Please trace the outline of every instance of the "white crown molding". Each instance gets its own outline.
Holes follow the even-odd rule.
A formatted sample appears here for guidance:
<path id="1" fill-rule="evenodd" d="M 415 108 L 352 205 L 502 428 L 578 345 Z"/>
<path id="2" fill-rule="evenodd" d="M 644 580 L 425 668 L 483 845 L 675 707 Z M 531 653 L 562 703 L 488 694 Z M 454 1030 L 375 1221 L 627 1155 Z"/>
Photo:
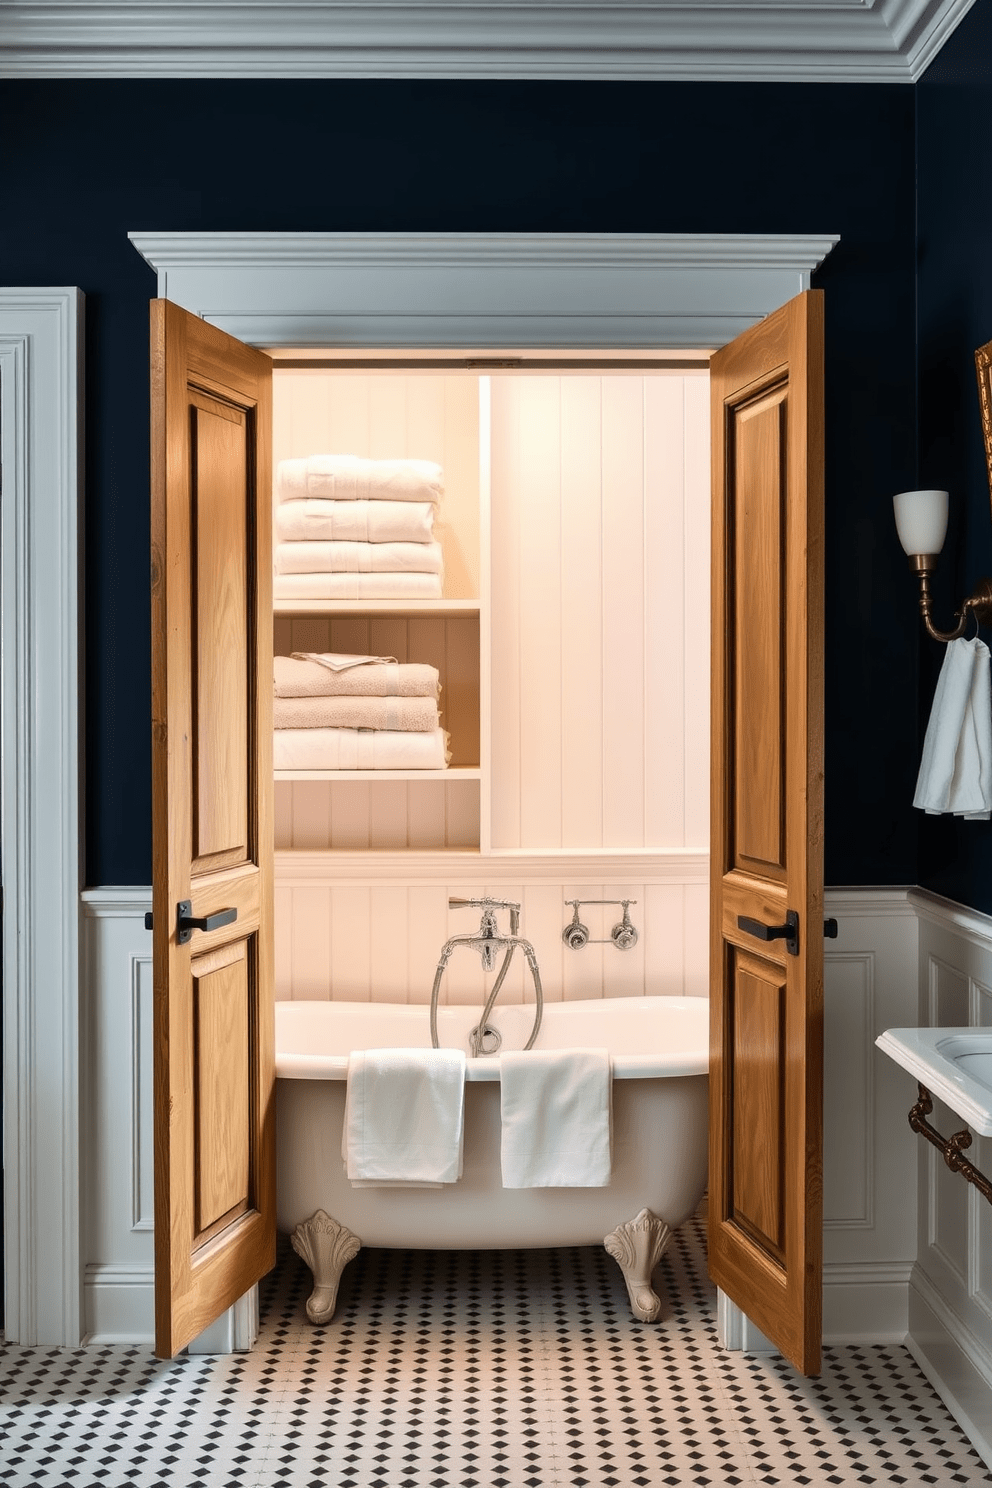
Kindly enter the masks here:
<path id="1" fill-rule="evenodd" d="M 78 542 L 82 524 L 81 483 L 82 294 L 75 288 L 35 289 L 0 288 L 0 460 L 3 470 L 0 688 L 2 724 L 2 851 L 4 890 L 3 981 L 3 1061 L 5 1330 L 9 1342 L 76 1346 L 81 1334 L 79 1182 L 79 890 L 80 886 Z"/>
<path id="2" fill-rule="evenodd" d="M 158 273 L 158 292 L 252 345 L 267 346 L 634 348 L 711 348 L 722 345 L 808 286 L 812 272 L 837 240 L 836 235 L 551 234 L 153 233 L 130 233 L 135 248 Z"/>
<path id="3" fill-rule="evenodd" d="M 131 232 L 128 238 L 156 271 L 203 269 L 327 268 L 346 269 L 393 266 L 409 268 L 545 268 L 557 273 L 564 269 L 766 269 L 789 268 L 811 273 L 839 239 L 835 234 L 636 234 L 602 233 L 550 234 L 470 233 L 375 233 Z"/>
<path id="4" fill-rule="evenodd" d="M 381 0 L 315 0 L 310 5 L 276 0 L 239 6 L 235 25 L 231 7 L 216 0 L 136 0 L 113 4 L 96 0 L 6 0 L 0 55 L 0 77 L 221 77 L 448 78 L 738 81 L 913 82 L 974 0 L 741 0 L 735 4 L 639 2 L 585 6 L 574 3 L 489 4 L 481 0 L 443 0 L 394 4 Z"/>

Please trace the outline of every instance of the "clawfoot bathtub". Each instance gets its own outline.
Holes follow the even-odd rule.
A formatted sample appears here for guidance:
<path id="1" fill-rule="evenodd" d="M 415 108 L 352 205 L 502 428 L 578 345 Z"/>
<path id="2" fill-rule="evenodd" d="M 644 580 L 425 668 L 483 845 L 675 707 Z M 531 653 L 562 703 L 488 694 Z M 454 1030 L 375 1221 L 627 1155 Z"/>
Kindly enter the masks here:
<path id="1" fill-rule="evenodd" d="M 463 1178 L 442 1188 L 354 1188 L 345 1177 L 341 1149 L 348 1052 L 353 1049 L 431 1046 L 427 1006 L 332 1002 L 282 1002 L 276 1011 L 277 1130 L 277 1221 L 313 1272 L 315 1285 L 307 1310 L 314 1323 L 332 1318 L 341 1270 L 362 1246 L 441 1249 L 500 1249 L 603 1244 L 622 1269 L 633 1314 L 644 1321 L 656 1320 L 661 1307 L 650 1278 L 675 1228 L 695 1211 L 706 1185 L 708 1002 L 697 998 L 644 997 L 546 1004 L 539 1047 L 606 1046 L 613 1058 L 612 1176 L 608 1187 L 504 1190 L 500 1174 L 499 1057 L 470 1058 L 467 1069 Z M 508 1004 L 488 1020 L 502 1033 L 504 1049 L 522 1048 L 534 1020 L 530 1007 Z M 440 1010 L 440 1045 L 466 1048 L 479 1010 L 460 1006 Z"/>

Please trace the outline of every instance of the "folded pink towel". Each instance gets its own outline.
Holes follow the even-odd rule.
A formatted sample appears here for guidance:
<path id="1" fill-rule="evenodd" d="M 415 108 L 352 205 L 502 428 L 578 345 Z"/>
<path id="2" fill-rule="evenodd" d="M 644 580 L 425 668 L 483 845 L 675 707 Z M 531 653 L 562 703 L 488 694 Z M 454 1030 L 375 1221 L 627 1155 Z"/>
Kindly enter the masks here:
<path id="1" fill-rule="evenodd" d="M 422 733 L 432 732 L 440 726 L 437 703 L 430 697 L 387 697 L 319 696 L 287 698 L 277 696 L 273 700 L 275 729 L 348 728 L 382 730 L 400 730 Z"/>
<path id="2" fill-rule="evenodd" d="M 290 657 L 274 656 L 274 689 L 276 697 L 285 698 L 332 696 L 365 697 L 421 697 L 436 700 L 439 692 L 439 673 L 435 667 L 421 663 L 398 663 L 394 661 L 377 661 L 343 667 L 332 665 L 338 659 L 334 653 L 295 653 Z"/>
<path id="3" fill-rule="evenodd" d="M 310 497 L 341 500 L 373 500 L 426 501 L 437 504 L 443 492 L 443 471 L 435 462 L 418 459 L 371 460 L 351 455 L 312 455 L 308 457 L 280 461 L 277 471 L 276 490 L 279 502 Z"/>

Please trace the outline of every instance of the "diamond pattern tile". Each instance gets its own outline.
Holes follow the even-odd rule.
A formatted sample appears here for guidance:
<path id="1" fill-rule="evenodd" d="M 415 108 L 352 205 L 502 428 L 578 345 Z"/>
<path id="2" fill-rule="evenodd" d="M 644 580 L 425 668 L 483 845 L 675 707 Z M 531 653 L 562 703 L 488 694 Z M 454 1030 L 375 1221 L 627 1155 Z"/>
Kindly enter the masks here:
<path id="1" fill-rule="evenodd" d="M 262 1337 L 251 1355 L 158 1362 L 144 1349 L 117 1346 L 77 1350 L 0 1346 L 0 1485 L 88 1488 L 436 1488 L 736 1488 L 740 1485 L 989 1484 L 992 1479 L 905 1349 L 888 1346 L 828 1347 L 820 1379 L 805 1381 L 782 1360 L 724 1353 L 716 1343 L 714 1294 L 706 1275 L 704 1226 L 696 1220 L 678 1233 L 655 1278 L 665 1303 L 659 1325 L 632 1321 L 620 1272 L 602 1250 L 588 1249 L 477 1253 L 365 1251 L 344 1271 L 336 1319 L 320 1330 L 305 1320 L 310 1274 L 287 1245 L 262 1290 Z"/>

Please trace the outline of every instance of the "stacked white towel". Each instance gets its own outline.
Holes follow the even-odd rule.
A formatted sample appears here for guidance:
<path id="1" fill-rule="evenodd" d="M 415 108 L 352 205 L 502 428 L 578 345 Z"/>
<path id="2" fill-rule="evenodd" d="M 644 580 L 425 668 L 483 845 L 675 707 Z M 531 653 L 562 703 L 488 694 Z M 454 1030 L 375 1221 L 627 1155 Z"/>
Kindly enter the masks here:
<path id="1" fill-rule="evenodd" d="M 443 556 L 440 544 L 434 540 L 434 517 L 444 487 L 441 466 L 426 460 L 369 460 L 350 455 L 316 455 L 281 461 L 277 469 L 274 568 L 275 598 L 440 598 L 442 590 Z"/>
<path id="2" fill-rule="evenodd" d="M 575 1049 L 508 1052 L 500 1057 L 501 1117 L 501 1163 L 503 1188 L 554 1187 L 596 1187 L 609 1185 L 611 1173 L 611 1116 L 612 1066 L 607 1049 Z"/>
<path id="3" fill-rule="evenodd" d="M 971 640 L 959 639 L 948 644 L 938 682 L 924 743 L 922 760 L 913 805 L 930 814 L 950 813 L 971 819 L 988 820 L 992 811 L 992 695 L 990 691 L 990 655 L 988 645 L 976 638 Z"/>
<path id="4" fill-rule="evenodd" d="M 455 1182 L 462 1176 L 464 1089 L 466 1058 L 461 1050 L 396 1048 L 352 1052 L 349 1057 L 342 1153 L 348 1178 L 355 1184 L 432 1186 Z"/>
<path id="5" fill-rule="evenodd" d="M 441 727 L 438 705 L 439 679 L 437 668 L 421 663 L 400 664 L 394 658 L 326 653 L 297 653 L 274 657 L 274 764 L 276 769 L 445 769 L 449 758 L 447 735 Z"/>

